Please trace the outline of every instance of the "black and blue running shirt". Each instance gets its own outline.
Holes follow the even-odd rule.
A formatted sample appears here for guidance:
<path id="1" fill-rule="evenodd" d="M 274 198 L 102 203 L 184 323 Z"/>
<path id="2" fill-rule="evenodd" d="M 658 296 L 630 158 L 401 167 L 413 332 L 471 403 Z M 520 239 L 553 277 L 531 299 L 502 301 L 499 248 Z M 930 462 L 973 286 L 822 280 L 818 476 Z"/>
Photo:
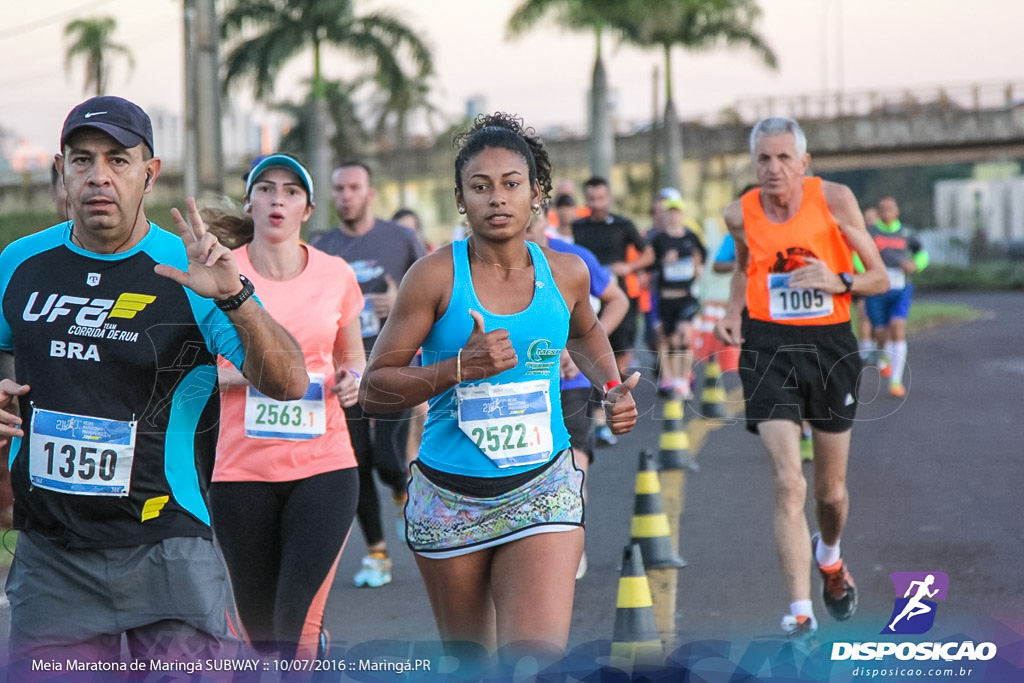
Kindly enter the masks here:
<path id="1" fill-rule="evenodd" d="M 0 349 L 14 354 L 16 382 L 31 386 L 28 395 L 18 399 L 25 437 L 13 441 L 10 456 L 16 528 L 36 532 L 69 547 L 124 547 L 180 536 L 211 537 L 206 494 L 215 455 L 219 411 L 216 359 L 218 353 L 240 368 L 244 359 L 241 341 L 226 315 L 209 300 L 153 272 L 157 262 L 187 269 L 186 253 L 182 240 L 150 223 L 148 234 L 128 252 L 106 255 L 84 251 L 71 241 L 71 223 L 63 223 L 10 244 L 0 255 Z"/>

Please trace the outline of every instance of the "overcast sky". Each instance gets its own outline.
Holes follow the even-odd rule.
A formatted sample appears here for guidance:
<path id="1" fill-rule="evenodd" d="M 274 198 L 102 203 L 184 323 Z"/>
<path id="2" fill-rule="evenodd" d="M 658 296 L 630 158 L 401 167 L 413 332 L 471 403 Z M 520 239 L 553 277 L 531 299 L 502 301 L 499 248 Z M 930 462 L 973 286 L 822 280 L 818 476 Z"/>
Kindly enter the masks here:
<path id="1" fill-rule="evenodd" d="M 814 93 L 839 88 L 862 92 L 1018 82 L 1024 100 L 1023 0 L 761 0 L 764 12 L 758 28 L 779 57 L 779 71 L 768 71 L 748 51 L 720 48 L 702 55 L 675 53 L 673 71 L 676 102 L 684 117 L 711 114 L 742 99 Z M 115 39 L 130 49 L 136 61 L 132 73 L 119 60 L 110 79 L 110 91 L 136 101 L 149 110 L 180 111 L 183 94 L 182 0 L 2 0 L 5 21 L 0 29 L 0 53 L 4 67 L 0 74 L 0 126 L 48 150 L 56 150 L 59 128 L 68 110 L 83 99 L 83 65 L 77 62 L 66 76 L 64 25 L 75 17 L 114 16 L 119 23 Z M 505 40 L 505 24 L 519 0 L 356 0 L 357 12 L 390 9 L 414 28 L 433 49 L 437 70 L 435 104 L 454 118 L 464 111 L 467 97 L 482 94 L 489 109 L 515 111 L 540 130 L 559 124 L 581 129 L 585 121 L 585 100 L 594 58 L 594 36 L 545 27 L 517 41 Z M 606 41 L 607 66 L 620 120 L 639 124 L 650 119 L 652 70 L 661 63 L 660 52 L 617 46 L 614 39 Z M 279 78 L 275 95 L 284 99 L 311 71 L 311 58 L 300 56 Z M 328 76 L 341 77 L 358 71 L 342 53 L 330 53 L 326 67 Z M 239 106 L 250 106 L 241 91 L 234 96 Z"/>

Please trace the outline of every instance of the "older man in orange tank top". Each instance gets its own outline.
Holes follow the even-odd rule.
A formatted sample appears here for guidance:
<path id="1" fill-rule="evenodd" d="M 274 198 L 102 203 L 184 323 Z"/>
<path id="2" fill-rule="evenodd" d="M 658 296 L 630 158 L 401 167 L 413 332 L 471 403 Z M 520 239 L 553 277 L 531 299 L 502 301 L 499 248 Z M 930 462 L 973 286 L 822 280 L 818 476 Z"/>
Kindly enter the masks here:
<path id="1" fill-rule="evenodd" d="M 727 312 L 715 332 L 724 343 L 743 346 L 740 373 L 745 395 L 748 429 L 759 434 L 772 464 L 775 497 L 774 530 L 780 565 L 791 603 L 781 625 L 793 638 L 809 637 L 817 628 L 812 606 L 809 566 L 812 553 L 822 576 L 824 606 L 833 618 L 847 620 L 856 610 L 856 588 L 840 552 L 840 536 L 847 517 L 849 504 L 846 477 L 851 431 L 856 409 L 856 383 L 861 367 L 849 315 L 851 294 L 872 294 L 885 291 L 888 285 L 884 264 L 866 229 L 855 197 L 847 186 L 805 176 L 811 159 L 806 152 L 806 138 L 798 123 L 785 117 L 761 120 L 752 130 L 750 147 L 759 186 L 725 208 L 725 222 L 735 241 L 737 259 Z M 814 494 L 819 532 L 812 537 L 804 513 L 807 483 L 801 468 L 800 448 L 801 420 L 810 422 L 813 433 Z M 867 270 L 853 274 L 851 249 L 859 254 Z"/>

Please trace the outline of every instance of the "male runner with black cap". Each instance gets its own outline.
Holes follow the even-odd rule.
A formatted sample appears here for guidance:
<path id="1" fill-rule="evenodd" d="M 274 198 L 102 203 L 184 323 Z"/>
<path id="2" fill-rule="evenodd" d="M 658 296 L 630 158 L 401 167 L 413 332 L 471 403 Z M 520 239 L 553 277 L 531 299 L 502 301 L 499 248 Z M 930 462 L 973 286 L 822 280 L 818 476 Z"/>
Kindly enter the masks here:
<path id="1" fill-rule="evenodd" d="M 225 247 L 206 231 L 193 200 L 188 200 L 188 221 L 173 210 L 180 238 L 146 220 L 143 200 L 160 174 L 150 119 L 140 107 L 119 97 L 92 98 L 73 109 L 64 123 L 56 163 L 65 185 L 72 219 L 12 243 L 0 255 L 0 440 L 12 439 L 12 475 L 18 544 L 6 588 L 11 605 L 10 648 L 13 671 L 30 670 L 31 662 L 49 659 L 118 663 L 123 634 L 132 657 L 187 662 L 228 654 L 230 590 L 223 562 L 213 543 L 206 495 L 215 452 L 219 409 L 216 355 L 230 359 L 261 392 L 282 401 L 301 398 L 308 383 L 301 352 L 291 336 L 265 313 Z"/>

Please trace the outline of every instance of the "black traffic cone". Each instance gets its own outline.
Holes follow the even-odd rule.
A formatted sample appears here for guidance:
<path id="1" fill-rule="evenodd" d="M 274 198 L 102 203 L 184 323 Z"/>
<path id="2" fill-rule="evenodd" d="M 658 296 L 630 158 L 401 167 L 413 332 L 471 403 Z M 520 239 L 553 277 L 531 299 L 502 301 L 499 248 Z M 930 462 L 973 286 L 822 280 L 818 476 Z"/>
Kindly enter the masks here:
<path id="1" fill-rule="evenodd" d="M 666 401 L 664 407 L 662 432 L 660 436 L 660 468 L 664 470 L 672 470 L 685 469 L 695 472 L 700 470 L 691 453 L 689 435 L 684 426 L 683 417 L 684 406 L 683 402 L 677 399 Z"/>
<path id="2" fill-rule="evenodd" d="M 703 417 L 711 419 L 718 419 L 726 417 L 725 404 L 726 399 L 724 390 L 719 384 L 719 380 L 722 374 L 721 365 L 712 357 L 706 363 L 704 384 L 702 395 L 702 403 L 701 412 Z"/>
<path id="3" fill-rule="evenodd" d="M 631 528 L 631 543 L 638 544 L 642 552 L 644 566 L 648 569 L 684 568 L 687 563 L 672 550 L 669 520 L 662 506 L 660 482 L 651 451 L 643 451 L 640 456 L 640 464 L 635 487 L 636 496 Z"/>
<path id="4" fill-rule="evenodd" d="M 612 656 L 630 659 L 635 665 L 648 666 L 661 666 L 664 661 L 663 646 L 657 628 L 653 606 L 653 601 L 642 558 L 641 550 L 638 544 L 634 543 L 624 547 L 622 567 L 618 589 L 613 638 L 611 649 Z"/>

